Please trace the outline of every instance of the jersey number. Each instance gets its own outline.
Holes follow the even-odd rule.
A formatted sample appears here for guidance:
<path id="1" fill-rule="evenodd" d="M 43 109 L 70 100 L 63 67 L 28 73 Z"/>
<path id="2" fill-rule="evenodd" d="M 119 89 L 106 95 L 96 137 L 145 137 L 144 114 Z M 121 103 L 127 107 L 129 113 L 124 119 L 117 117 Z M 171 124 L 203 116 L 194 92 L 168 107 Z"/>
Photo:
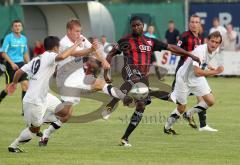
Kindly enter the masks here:
<path id="1" fill-rule="evenodd" d="M 39 59 L 35 61 L 34 61 L 32 65 L 31 72 L 35 75 L 38 71 L 40 67 L 40 59 Z"/>

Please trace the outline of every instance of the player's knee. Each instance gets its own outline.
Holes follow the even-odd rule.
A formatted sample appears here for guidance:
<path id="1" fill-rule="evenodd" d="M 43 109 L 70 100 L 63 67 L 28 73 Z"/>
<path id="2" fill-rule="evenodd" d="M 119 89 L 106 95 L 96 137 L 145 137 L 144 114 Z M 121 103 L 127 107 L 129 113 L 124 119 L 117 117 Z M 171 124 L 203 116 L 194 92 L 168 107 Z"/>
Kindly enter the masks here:
<path id="1" fill-rule="evenodd" d="M 215 100 L 213 98 L 211 101 L 210 99 L 207 103 L 208 106 L 210 107 L 214 105 L 215 104 Z"/>
<path id="2" fill-rule="evenodd" d="M 104 82 L 106 81 L 100 80 L 96 80 L 93 86 L 93 90 L 97 90 L 96 91 L 102 90 L 102 89 L 106 83 Z"/>
<path id="3" fill-rule="evenodd" d="M 136 103 L 136 111 L 141 112 L 143 113 L 145 109 L 145 102 L 141 101 L 140 101 Z"/>
<path id="4" fill-rule="evenodd" d="M 186 105 L 184 105 L 178 104 L 178 105 L 177 109 L 180 114 L 184 113 L 186 108 Z"/>
<path id="5" fill-rule="evenodd" d="M 28 129 L 33 133 L 38 133 L 40 130 L 40 126 L 34 127 L 36 126 L 32 126 Z"/>

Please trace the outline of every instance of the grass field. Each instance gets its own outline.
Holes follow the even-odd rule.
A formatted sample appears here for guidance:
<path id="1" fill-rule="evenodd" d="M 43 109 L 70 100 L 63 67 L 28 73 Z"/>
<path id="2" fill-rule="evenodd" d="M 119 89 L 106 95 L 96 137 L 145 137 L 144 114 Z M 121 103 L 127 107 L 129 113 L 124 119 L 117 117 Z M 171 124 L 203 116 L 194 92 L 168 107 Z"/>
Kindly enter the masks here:
<path id="1" fill-rule="evenodd" d="M 25 126 L 21 113 L 20 90 L 20 86 L 14 96 L 8 97 L 0 104 L 0 165 L 14 164 L 21 165 L 36 165 L 40 164 L 59 165 L 92 164 L 96 165 L 101 164 L 107 165 L 124 164 L 147 164 L 151 165 L 170 164 L 191 164 L 196 165 L 200 164 L 204 165 L 209 164 L 213 165 L 228 164 L 239 164 L 240 158 L 239 104 L 240 99 L 239 90 L 240 92 L 239 78 L 209 78 L 209 82 L 216 98 L 216 102 L 215 106 L 208 110 L 208 122 L 210 126 L 219 129 L 219 132 L 214 133 L 204 132 L 200 132 L 189 127 L 184 121 L 180 120 L 174 127 L 180 135 L 176 136 L 168 136 L 163 134 L 163 126 L 166 118 L 176 105 L 154 99 L 152 104 L 146 108 L 144 120 L 130 137 L 130 141 L 133 146 L 132 148 L 126 148 L 118 146 L 120 138 L 124 132 L 128 124 L 128 120 L 133 112 L 130 108 L 119 106 L 108 121 L 99 120 L 92 122 L 83 124 L 79 123 L 70 123 L 66 124 L 57 132 L 52 136 L 47 147 L 43 148 L 38 148 L 38 137 L 23 146 L 27 153 L 17 154 L 7 152 L 8 145 L 16 138 Z M 74 115 L 84 114 L 95 110 L 101 103 L 87 99 L 82 99 L 81 104 L 74 107 Z M 194 105 L 195 99 L 190 97 L 188 107 Z M 0 87 L 4 88 L 4 78 L 0 77 Z M 166 83 L 170 84 L 172 77 L 167 77 Z"/>

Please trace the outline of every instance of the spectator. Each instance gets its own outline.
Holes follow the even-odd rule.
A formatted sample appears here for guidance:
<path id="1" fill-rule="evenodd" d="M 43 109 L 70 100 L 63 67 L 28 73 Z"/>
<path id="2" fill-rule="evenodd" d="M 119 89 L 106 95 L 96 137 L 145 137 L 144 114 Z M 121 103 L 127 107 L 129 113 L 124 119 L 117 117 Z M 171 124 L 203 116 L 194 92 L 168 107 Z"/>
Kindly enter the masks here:
<path id="1" fill-rule="evenodd" d="M 155 27 L 151 25 L 149 26 L 147 31 L 144 35 L 150 38 L 156 38 L 158 37 L 154 34 L 155 30 Z"/>
<path id="2" fill-rule="evenodd" d="M 226 36 L 224 38 L 224 50 L 233 51 L 237 50 L 236 49 L 236 48 L 237 32 L 233 30 L 232 24 L 228 24 L 226 27 L 227 31 Z"/>
<path id="3" fill-rule="evenodd" d="M 4 41 L 2 47 L 3 51 L 2 55 L 6 61 L 6 89 L 1 91 L 0 96 L 0 103 L 7 95 L 7 90 L 6 90 L 10 84 L 13 80 L 14 75 L 16 71 L 24 65 L 24 64 L 29 62 L 28 48 L 27 43 L 27 38 L 23 35 L 21 33 L 23 29 L 22 21 L 18 20 L 14 20 L 12 23 L 12 32 L 7 35 L 4 39 Z M 23 74 L 20 79 L 19 82 L 21 83 L 22 93 L 22 99 L 24 97 L 28 87 L 28 78 L 27 74 Z"/>
<path id="4" fill-rule="evenodd" d="M 165 38 L 168 44 L 177 44 L 177 43 L 179 39 L 179 30 L 175 28 L 175 25 L 173 20 L 170 20 L 168 24 L 168 29 L 165 33 Z"/>
<path id="5" fill-rule="evenodd" d="M 107 55 L 112 48 L 112 45 L 108 42 L 107 41 L 107 37 L 104 35 L 102 35 L 100 45 L 101 45 L 103 49 L 103 53 L 102 53 L 104 57 L 105 59 Z"/>
<path id="6" fill-rule="evenodd" d="M 41 41 L 37 40 L 36 42 L 35 40 L 35 46 L 33 52 L 33 56 L 35 57 L 44 53 L 45 51 L 44 47 Z"/>
<path id="7" fill-rule="evenodd" d="M 209 34 L 216 31 L 219 31 L 223 38 L 225 36 L 227 31 L 226 30 L 223 26 L 221 26 L 218 18 L 214 18 L 213 21 L 213 27 L 210 29 Z"/>

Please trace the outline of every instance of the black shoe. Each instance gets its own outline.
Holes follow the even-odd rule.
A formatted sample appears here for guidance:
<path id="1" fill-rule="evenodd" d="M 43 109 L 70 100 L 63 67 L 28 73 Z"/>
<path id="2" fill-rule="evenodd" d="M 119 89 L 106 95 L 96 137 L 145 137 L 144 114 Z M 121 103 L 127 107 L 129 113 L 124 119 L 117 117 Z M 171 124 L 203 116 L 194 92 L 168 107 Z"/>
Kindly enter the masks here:
<path id="1" fill-rule="evenodd" d="M 189 124 L 192 128 L 197 129 L 197 126 L 194 120 L 193 115 L 192 117 L 188 116 L 186 112 L 184 112 L 183 115 L 183 120 L 184 118 L 187 122 L 188 121 Z"/>
<path id="2" fill-rule="evenodd" d="M 17 148 L 9 147 L 8 146 L 8 150 L 9 152 L 20 153 L 25 152 L 23 150 L 18 147 Z"/>
<path id="3" fill-rule="evenodd" d="M 171 129 L 166 129 L 164 125 L 164 133 L 166 134 L 170 134 L 168 135 L 173 134 L 171 135 L 176 135 L 178 134 L 174 131 L 176 130 L 174 130 L 170 128 Z"/>
<path id="4" fill-rule="evenodd" d="M 41 137 L 43 136 L 43 134 L 40 130 L 40 132 L 36 133 L 36 136 Z"/>
<path id="5" fill-rule="evenodd" d="M 126 95 L 123 100 L 123 101 L 124 106 L 128 106 L 135 100 L 130 96 L 128 96 Z"/>
<path id="6" fill-rule="evenodd" d="M 39 142 L 39 147 L 43 147 L 47 146 L 48 140 L 48 138 L 44 138 L 44 139 L 41 138 Z"/>

